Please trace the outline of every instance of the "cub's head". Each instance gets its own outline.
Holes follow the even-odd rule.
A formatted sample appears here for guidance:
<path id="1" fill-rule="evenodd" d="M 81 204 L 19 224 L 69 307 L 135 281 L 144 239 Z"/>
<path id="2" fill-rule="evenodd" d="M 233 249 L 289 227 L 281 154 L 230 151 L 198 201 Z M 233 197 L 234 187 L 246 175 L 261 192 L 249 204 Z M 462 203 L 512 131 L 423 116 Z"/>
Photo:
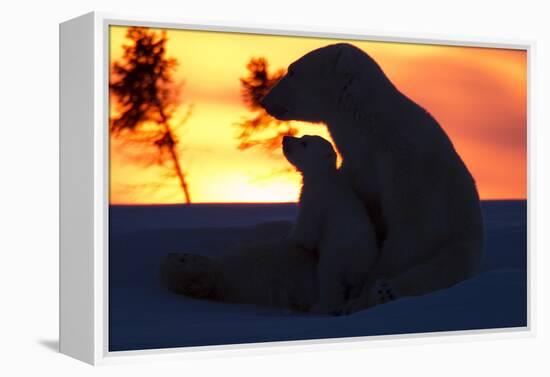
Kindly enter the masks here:
<path id="1" fill-rule="evenodd" d="M 336 154 L 330 142 L 323 138 L 318 136 L 306 135 L 300 138 L 285 136 L 283 139 L 283 152 L 287 160 L 305 175 L 336 170 Z"/>
<path id="2" fill-rule="evenodd" d="M 377 63 L 364 52 L 351 44 L 341 43 L 331 45 L 311 51 L 290 65 L 285 76 L 280 80 L 262 100 L 261 104 L 269 114 L 280 120 L 296 120 L 312 122 L 327 122 L 331 114 L 333 114 L 343 91 L 349 90 L 351 83 L 361 76 L 373 76 L 373 81 L 377 81 L 375 77 L 383 74 Z"/>

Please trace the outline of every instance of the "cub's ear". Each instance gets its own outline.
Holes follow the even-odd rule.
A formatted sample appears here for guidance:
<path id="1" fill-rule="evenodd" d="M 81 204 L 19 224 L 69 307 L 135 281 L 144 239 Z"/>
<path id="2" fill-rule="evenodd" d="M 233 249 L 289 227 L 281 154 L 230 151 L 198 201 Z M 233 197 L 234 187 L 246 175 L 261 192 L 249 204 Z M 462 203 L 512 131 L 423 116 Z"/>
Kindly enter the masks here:
<path id="1" fill-rule="evenodd" d="M 332 160 L 336 161 L 337 157 L 335 152 L 334 151 L 328 152 L 322 156 L 328 160 Z"/>

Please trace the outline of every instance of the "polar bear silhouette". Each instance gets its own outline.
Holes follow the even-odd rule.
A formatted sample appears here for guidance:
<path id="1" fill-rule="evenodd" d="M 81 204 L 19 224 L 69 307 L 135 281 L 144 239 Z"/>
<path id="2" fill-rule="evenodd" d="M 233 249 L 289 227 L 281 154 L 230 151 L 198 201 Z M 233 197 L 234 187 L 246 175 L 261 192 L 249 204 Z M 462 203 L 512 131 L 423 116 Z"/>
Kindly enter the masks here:
<path id="1" fill-rule="evenodd" d="M 473 178 L 444 131 L 433 117 L 423 108 L 399 91 L 370 56 L 351 44 L 342 43 L 331 45 L 312 51 L 290 65 L 286 74 L 262 100 L 262 104 L 271 115 L 281 120 L 298 120 L 325 124 L 343 158 L 339 173 L 348 180 L 364 203 L 374 223 L 380 247 L 380 256 L 373 270 L 374 280 L 365 284 L 361 297 L 349 303 L 348 311 L 351 312 L 399 297 L 418 295 L 449 287 L 475 274 L 479 266 L 483 251 L 484 241 L 483 223 L 478 193 Z"/>
<path id="2" fill-rule="evenodd" d="M 283 140 L 283 152 L 286 158 L 302 175 L 302 187 L 300 196 L 298 216 L 290 237 L 299 246 L 309 250 L 317 250 L 319 257 L 318 263 L 319 301 L 311 310 L 315 312 L 328 314 L 340 312 L 351 298 L 359 296 L 378 253 L 374 227 L 364 205 L 347 181 L 338 173 L 336 165 L 336 154 L 330 142 L 318 136 L 307 135 L 300 138 L 285 136 Z"/>

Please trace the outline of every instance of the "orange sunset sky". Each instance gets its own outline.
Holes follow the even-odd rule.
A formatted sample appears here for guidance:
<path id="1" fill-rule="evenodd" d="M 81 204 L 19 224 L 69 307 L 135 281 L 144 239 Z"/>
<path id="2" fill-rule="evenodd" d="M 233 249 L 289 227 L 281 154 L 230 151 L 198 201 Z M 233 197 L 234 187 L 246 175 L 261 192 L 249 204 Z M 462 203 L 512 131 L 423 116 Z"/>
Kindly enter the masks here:
<path id="1" fill-rule="evenodd" d="M 179 61 L 173 78 L 186 81 L 182 93 L 183 101 L 179 115 L 185 114 L 188 105 L 193 104 L 192 116 L 179 130 L 181 163 L 187 175 L 193 202 L 292 202 L 298 199 L 300 178 L 297 173 L 287 170 L 288 164 L 280 152 L 268 153 L 259 148 L 239 151 L 235 123 L 251 115 L 242 101 L 239 78 L 247 75 L 246 64 L 253 57 L 266 56 L 272 70 L 284 68 L 310 50 L 343 40 L 180 30 L 168 30 L 167 55 Z M 526 198 L 527 138 L 527 53 L 523 50 L 493 49 L 347 40 L 372 56 L 399 89 L 430 112 L 445 130 L 475 178 L 482 199 Z M 164 170 L 156 166 L 145 167 L 128 158 L 128 146 L 112 136 L 110 152 L 110 203 L 115 204 L 183 203 L 183 196 L 176 178 L 167 176 Z M 110 62 L 122 57 L 126 27 L 110 26 Z M 296 122 L 301 134 L 316 134 L 329 138 L 324 126 Z"/>

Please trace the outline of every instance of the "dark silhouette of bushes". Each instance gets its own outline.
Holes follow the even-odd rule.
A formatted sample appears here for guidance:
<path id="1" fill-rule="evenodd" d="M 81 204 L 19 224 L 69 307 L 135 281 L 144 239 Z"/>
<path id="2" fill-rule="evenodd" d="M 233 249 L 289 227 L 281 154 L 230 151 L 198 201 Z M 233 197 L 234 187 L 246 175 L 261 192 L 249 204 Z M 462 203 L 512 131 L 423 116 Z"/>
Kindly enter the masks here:
<path id="1" fill-rule="evenodd" d="M 260 105 L 261 100 L 285 73 L 285 69 L 280 69 L 272 73 L 269 70 L 268 61 L 262 57 L 252 58 L 247 65 L 248 75 L 244 77 L 240 78 L 242 99 L 249 110 L 253 113 L 252 117 L 243 120 L 237 124 L 239 131 L 237 138 L 239 141 L 238 149 L 243 150 L 258 146 L 269 152 L 277 150 L 281 147 L 282 139 L 285 135 L 295 136 L 298 132 L 297 128 L 293 127 L 290 122 L 280 121 L 270 116 Z"/>

